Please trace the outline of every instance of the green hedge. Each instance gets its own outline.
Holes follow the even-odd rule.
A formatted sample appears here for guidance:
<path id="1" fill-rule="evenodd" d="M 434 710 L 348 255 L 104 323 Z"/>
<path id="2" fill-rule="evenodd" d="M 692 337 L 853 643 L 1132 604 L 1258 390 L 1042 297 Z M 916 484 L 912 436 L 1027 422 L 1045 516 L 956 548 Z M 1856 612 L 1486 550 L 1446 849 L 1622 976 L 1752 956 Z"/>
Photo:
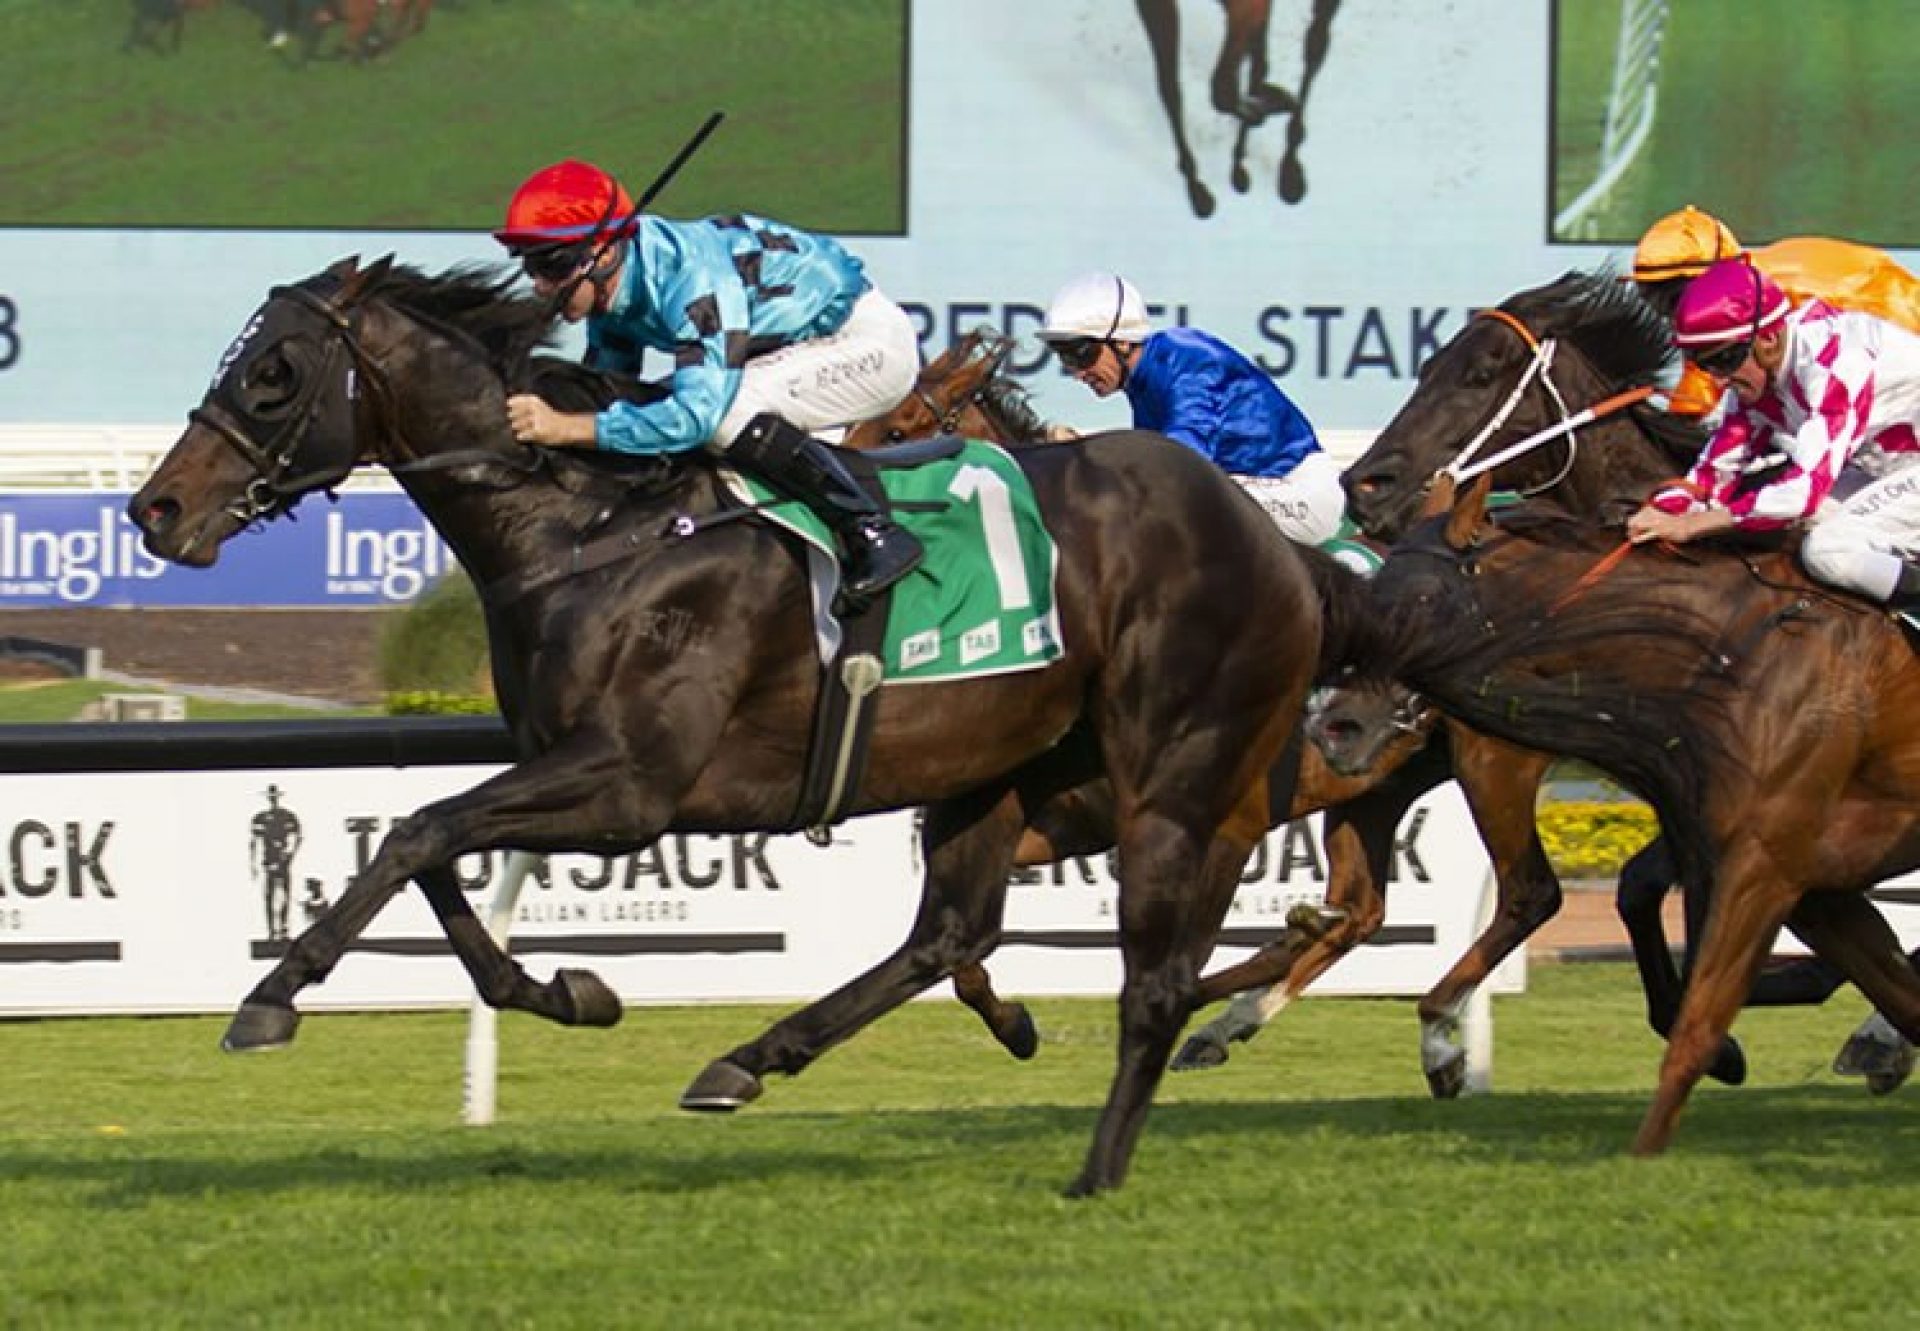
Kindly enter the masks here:
<path id="1" fill-rule="evenodd" d="M 378 671 L 388 713 L 396 715 L 485 714 L 498 710 L 492 697 L 485 627 L 476 592 L 465 575 L 456 573 L 436 584 L 411 605 L 392 614 L 384 626 L 379 647 Z"/>

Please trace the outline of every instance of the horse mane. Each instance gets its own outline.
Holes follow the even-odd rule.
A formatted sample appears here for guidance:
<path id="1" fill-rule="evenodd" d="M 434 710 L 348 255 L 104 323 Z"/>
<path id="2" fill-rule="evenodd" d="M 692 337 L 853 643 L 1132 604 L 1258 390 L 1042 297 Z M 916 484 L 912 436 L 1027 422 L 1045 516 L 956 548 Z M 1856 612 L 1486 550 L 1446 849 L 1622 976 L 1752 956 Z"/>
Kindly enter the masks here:
<path id="1" fill-rule="evenodd" d="M 1670 324 L 1641 296 L 1631 282 L 1622 282 L 1609 267 L 1592 272 L 1569 271 L 1548 285 L 1511 296 L 1501 307 L 1521 320 L 1541 338 L 1559 338 L 1573 345 L 1608 379 L 1626 387 L 1652 383 L 1674 360 Z"/>
<path id="2" fill-rule="evenodd" d="M 1656 384 L 1674 363 L 1671 322 L 1628 281 L 1623 281 L 1609 265 L 1592 272 L 1569 271 L 1550 284 L 1511 296 L 1501 307 L 1521 320 L 1541 338 L 1558 338 L 1574 346 L 1608 380 L 1623 389 Z M 1644 435 L 1682 472 L 1695 461 L 1709 432 L 1700 421 L 1675 415 L 1641 402 L 1628 412 Z"/>
<path id="3" fill-rule="evenodd" d="M 510 379 L 533 350 L 551 344 L 556 332 L 555 312 L 549 300 L 515 291 L 518 271 L 500 264 L 465 263 L 434 275 L 400 264 L 370 270 L 362 296 L 378 298 L 431 325 L 460 334 L 481 350 L 490 365 L 504 379 Z"/>
<path id="4" fill-rule="evenodd" d="M 980 390 L 978 400 L 983 410 L 992 415 L 1014 444 L 1041 444 L 1049 442 L 1047 422 L 1039 415 L 1033 404 L 1029 391 L 1015 379 L 1003 374 L 995 374 Z"/>
<path id="5" fill-rule="evenodd" d="M 1538 748 L 1542 736 L 1553 736 L 1552 752 L 1575 757 L 1615 777 L 1651 804 L 1672 844 L 1684 881 L 1711 883 L 1717 857 L 1704 816 L 1714 773 L 1733 760 L 1721 736 L 1735 695 L 1733 679 L 1717 667 L 1728 622 L 1724 597 L 1696 607 L 1646 593 L 1652 570 L 1646 556 L 1633 559 L 1575 594 L 1570 577 L 1541 578 L 1528 565 L 1503 573 L 1497 601 L 1480 601 L 1481 615 L 1435 615 L 1431 606 L 1389 601 L 1385 618 L 1399 620 L 1416 644 L 1402 678 L 1437 699 L 1462 723 L 1515 744 Z M 1548 504 L 1501 510 L 1497 534 L 1479 546 L 1456 552 L 1441 537 L 1445 517 L 1426 521 L 1395 549 L 1394 561 L 1427 557 L 1455 565 L 1482 563 L 1510 538 L 1598 559 L 1619 546 L 1619 531 L 1554 511 Z M 1474 584 L 1486 596 L 1484 571 Z"/>

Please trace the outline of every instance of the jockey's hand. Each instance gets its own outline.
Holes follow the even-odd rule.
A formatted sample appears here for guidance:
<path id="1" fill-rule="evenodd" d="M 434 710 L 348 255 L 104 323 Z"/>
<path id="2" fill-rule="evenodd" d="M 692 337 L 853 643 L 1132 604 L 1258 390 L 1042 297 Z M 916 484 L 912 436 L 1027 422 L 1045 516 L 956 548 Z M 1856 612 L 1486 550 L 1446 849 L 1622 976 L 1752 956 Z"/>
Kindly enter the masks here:
<path id="1" fill-rule="evenodd" d="M 1732 514 L 1723 509 L 1711 508 L 1671 515 L 1648 504 L 1628 519 L 1627 538 L 1637 545 L 1657 540 L 1680 544 L 1731 529 L 1734 525 Z"/>
<path id="2" fill-rule="evenodd" d="M 556 411 L 539 396 L 531 394 L 516 394 L 508 397 L 506 404 L 507 421 L 514 437 L 518 442 L 559 447 L 594 447 L 596 443 L 595 416 L 591 414 L 573 414 Z"/>

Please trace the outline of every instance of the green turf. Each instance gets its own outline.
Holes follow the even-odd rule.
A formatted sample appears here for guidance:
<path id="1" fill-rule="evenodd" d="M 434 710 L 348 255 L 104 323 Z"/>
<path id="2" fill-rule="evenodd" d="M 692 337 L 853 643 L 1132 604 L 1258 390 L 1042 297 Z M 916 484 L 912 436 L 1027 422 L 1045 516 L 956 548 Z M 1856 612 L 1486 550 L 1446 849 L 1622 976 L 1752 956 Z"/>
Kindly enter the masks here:
<path id="1" fill-rule="evenodd" d="M 1658 118 L 1640 157 L 1595 215 L 1597 241 L 1631 245 L 1652 220 L 1690 201 L 1714 213 L 1756 243 L 1791 234 L 1835 235 L 1894 248 L 1920 247 L 1920 198 L 1911 186 L 1920 162 L 1920 99 L 1912 96 L 1912 52 L 1920 42 L 1920 7 L 1907 0 L 1855 0 L 1813 6 L 1802 0 L 1679 0 L 1672 7 L 1662 52 Z M 1557 134 L 1556 208 L 1568 202 L 1592 177 L 1620 11 L 1612 0 L 1558 0 Z"/>
<path id="2" fill-rule="evenodd" d="M 504 1019 L 503 1121 L 488 1131 L 455 1127 L 462 1027 L 457 1016 L 311 1017 L 289 1053 L 240 1061 L 215 1053 L 215 1019 L 58 1021 L 0 1024 L 0 1324 L 30 1326 L 878 1327 L 1421 1327 L 1886 1326 L 1906 1303 L 1897 1283 L 1919 1208 L 1905 1173 L 1920 1139 L 1911 1103 L 1875 1100 L 1824 1073 L 1825 1060 L 1863 1010 L 1851 994 L 1820 1010 L 1747 1014 L 1754 1085 L 1699 1091 L 1671 1155 L 1653 1163 L 1623 1157 L 1658 1060 L 1623 967 L 1536 967 L 1531 992 L 1496 1001 L 1496 1095 L 1443 1105 L 1423 1097 L 1409 1003 L 1323 1000 L 1302 1004 L 1222 1071 L 1169 1078 L 1125 1191 L 1089 1204 L 1057 1195 L 1078 1166 L 1112 1066 L 1111 1004 L 1054 1000 L 1036 1006 L 1047 1040 L 1035 1063 L 1012 1064 L 955 1004 L 923 1004 L 894 1016 L 732 1119 L 687 1118 L 673 1108 L 676 1092 L 708 1058 L 757 1031 L 769 1011 L 728 1007 L 638 1010 L 613 1032 L 559 1031 L 516 1016 Z"/>
<path id="3" fill-rule="evenodd" d="M 120 51 L 131 7 L 122 0 L 0 0 L 0 81 L 7 107 L 0 136 L 0 224 L 474 230 L 496 225 L 512 188 L 532 169 L 563 156 L 586 156 L 616 171 L 638 192 L 714 109 L 729 119 L 675 182 L 661 207 L 677 215 L 744 209 L 839 233 L 896 233 L 904 229 L 905 0 L 475 0 L 437 7 L 426 34 L 366 66 L 326 60 L 297 69 L 263 45 L 261 22 L 234 0 L 191 17 L 178 55 Z"/>
<path id="4" fill-rule="evenodd" d="M 128 685 L 92 680 L 75 680 L 42 684 L 0 687 L 0 725 L 63 722 L 76 720 L 82 708 L 106 694 L 145 691 Z M 382 714 L 378 708 L 320 709 L 274 704 L 236 702 L 191 697 L 187 698 L 187 720 L 253 720 L 287 718 L 319 719 Z"/>

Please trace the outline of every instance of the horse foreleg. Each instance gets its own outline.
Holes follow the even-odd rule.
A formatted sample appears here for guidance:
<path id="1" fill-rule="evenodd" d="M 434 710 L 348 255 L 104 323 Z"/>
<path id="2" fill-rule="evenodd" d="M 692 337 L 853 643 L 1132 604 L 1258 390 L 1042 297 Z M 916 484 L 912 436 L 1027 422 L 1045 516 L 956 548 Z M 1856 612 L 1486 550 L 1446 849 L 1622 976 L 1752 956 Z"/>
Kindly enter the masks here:
<path id="1" fill-rule="evenodd" d="M 1459 1031 L 1459 1019 L 1474 991 L 1518 947 L 1561 909 L 1562 889 L 1538 836 L 1535 809 L 1539 785 L 1551 760 L 1540 754 L 1455 728 L 1451 733 L 1454 771 L 1490 860 L 1496 886 L 1496 905 L 1486 927 L 1444 977 L 1419 1001 L 1422 1067 L 1434 1098 L 1455 1099 L 1467 1086 L 1466 1048 Z"/>
<path id="2" fill-rule="evenodd" d="M 825 1052 L 964 965 L 987 955 L 998 941 L 1013 850 L 1024 822 L 1020 801 L 1010 787 L 998 786 L 929 807 L 922 830 L 925 870 L 920 905 L 907 939 L 892 955 L 831 994 L 781 1019 L 756 1039 L 711 1062 L 682 1094 L 679 1105 L 689 1110 L 732 1111 L 760 1096 L 766 1072 L 797 1075 Z"/>
<path id="3" fill-rule="evenodd" d="M 624 760 L 616 746 L 595 738 L 557 748 L 518 765 L 467 792 L 432 804 L 394 825 L 367 866 L 333 904 L 294 941 L 280 961 L 249 993 L 231 1023 L 222 1045 L 232 1052 L 269 1048 L 291 1042 L 298 1022 L 295 1000 L 304 987 L 324 980 L 344 953 L 407 881 L 446 865 L 466 851 L 505 845 L 548 845 L 572 830 L 587 835 L 630 834 L 632 843 L 648 841 L 665 825 L 671 809 L 663 803 L 651 828 L 622 801 L 632 790 Z"/>
<path id="4" fill-rule="evenodd" d="M 1250 960 L 1203 978 L 1198 999 L 1203 1005 L 1233 993 L 1229 1009 L 1187 1038 L 1170 1066 L 1178 1071 L 1216 1067 L 1229 1059 L 1228 1044 L 1250 1040 L 1329 968 L 1376 933 L 1384 920 L 1386 904 L 1384 884 L 1390 863 L 1393 835 L 1399 819 L 1420 789 L 1375 790 L 1327 810 L 1322 838 L 1329 868 L 1329 888 L 1311 929 L 1290 928 L 1284 938 L 1263 948 Z"/>
<path id="5" fill-rule="evenodd" d="M 1136 0 L 1136 7 L 1147 33 L 1155 71 L 1156 86 L 1176 145 L 1178 169 L 1185 183 L 1191 208 L 1197 217 L 1210 217 L 1215 208 L 1214 198 L 1201 181 L 1185 132 L 1179 69 L 1179 28 L 1178 0 Z"/>
<path id="6" fill-rule="evenodd" d="M 1739 1012 L 1776 934 L 1793 907 L 1799 891 L 1756 844 L 1746 841 L 1728 856 L 1717 884 L 1706 928 L 1660 1071 L 1658 1087 L 1631 1147 L 1633 1155 L 1646 1156 L 1660 1153 L 1668 1147 L 1691 1089 L 1706 1071 Z"/>
<path id="7" fill-rule="evenodd" d="M 422 871 L 414 880 L 423 891 L 452 948 L 470 976 L 481 999 L 495 1009 L 524 1011 L 564 1025 L 607 1027 L 618 1023 L 623 1012 L 619 997 L 591 971 L 561 967 L 545 985 L 537 982 L 499 945 L 473 911 L 449 865 Z"/>
<path id="8" fill-rule="evenodd" d="M 1626 932 L 1643 989 L 1649 1026 L 1664 1040 L 1670 1035 L 1679 1010 L 1685 987 L 1681 970 L 1675 964 L 1662 913 L 1666 896 L 1675 886 L 1676 870 L 1664 839 L 1658 836 L 1625 864 L 1616 888 L 1616 910 Z M 1748 1074 L 1744 1051 L 1735 1037 L 1728 1033 L 1705 1075 L 1728 1086 L 1744 1084 Z M 1705 915 L 1711 901 L 1711 889 L 1701 886 L 1683 886 L 1688 951 L 1703 933 Z"/>
<path id="9" fill-rule="evenodd" d="M 954 973 L 952 979 L 956 995 L 968 1008 L 976 1013 L 1001 1045 L 1018 1060 L 1029 1060 L 1037 1053 L 1039 1041 L 1037 1029 L 1025 1004 L 1003 1001 L 993 989 L 990 976 L 984 964 L 976 962 L 960 966 Z"/>

